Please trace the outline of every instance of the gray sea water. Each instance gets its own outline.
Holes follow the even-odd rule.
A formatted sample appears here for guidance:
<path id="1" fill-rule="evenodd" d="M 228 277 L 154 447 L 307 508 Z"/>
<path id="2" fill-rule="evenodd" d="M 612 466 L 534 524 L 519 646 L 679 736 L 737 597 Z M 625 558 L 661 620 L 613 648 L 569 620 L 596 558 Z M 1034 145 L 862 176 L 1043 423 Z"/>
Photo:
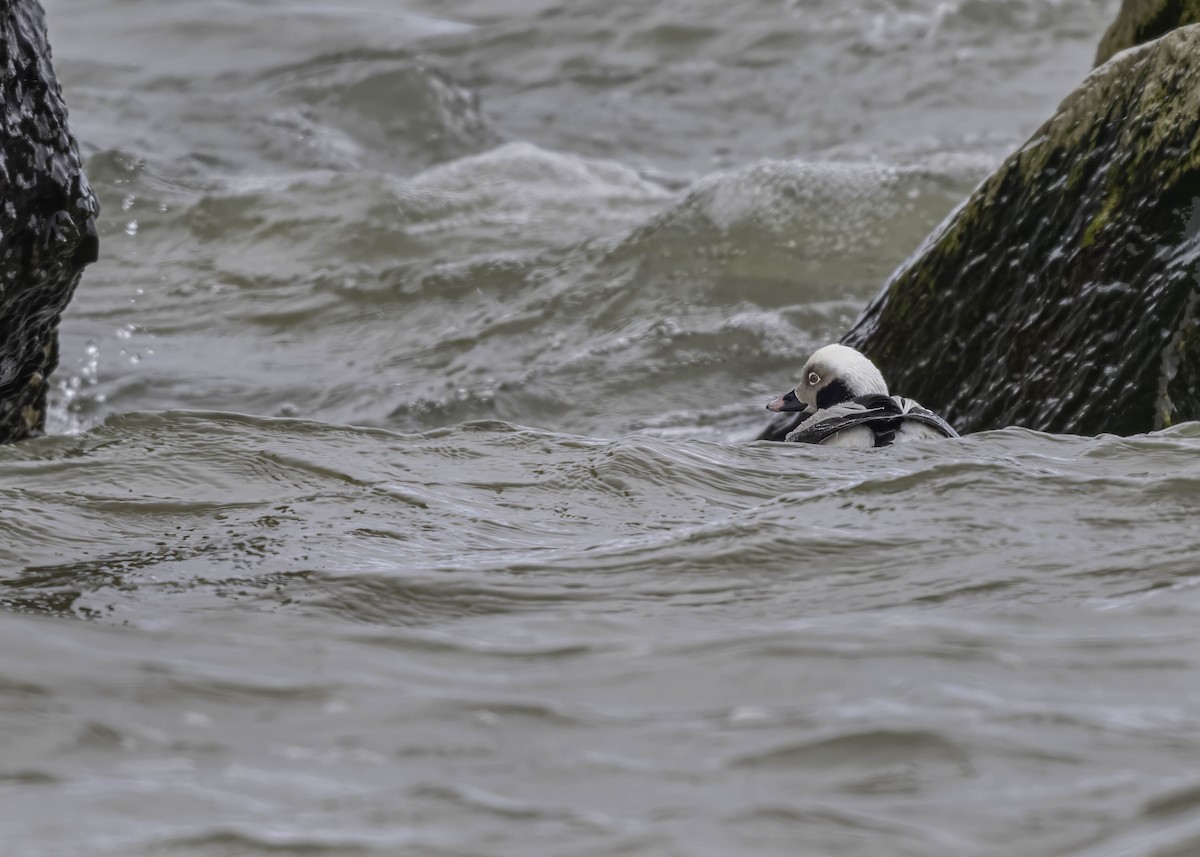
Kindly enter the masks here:
<path id="1" fill-rule="evenodd" d="M 1019 428 L 871 453 L 752 442 L 769 399 L 792 386 L 805 353 L 836 338 L 931 228 L 1083 79 L 1116 0 L 343 0 L 325 3 L 276 0 L 45 0 L 55 61 L 103 213 L 101 251 L 65 319 L 50 436 L 0 451 L 0 854 L 205 857 L 254 855 L 968 857 L 1196 857 L 1200 847 L 1200 425 L 1134 438 L 1050 436 Z"/>

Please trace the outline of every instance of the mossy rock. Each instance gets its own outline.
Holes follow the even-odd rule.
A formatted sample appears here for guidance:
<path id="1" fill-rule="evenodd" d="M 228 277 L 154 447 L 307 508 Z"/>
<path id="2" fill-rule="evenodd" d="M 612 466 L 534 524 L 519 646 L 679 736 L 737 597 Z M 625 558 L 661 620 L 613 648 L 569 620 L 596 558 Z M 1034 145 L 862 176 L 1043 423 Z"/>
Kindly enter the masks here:
<path id="1" fill-rule="evenodd" d="M 860 317 L 843 341 L 862 350 L 880 366 L 893 391 L 932 407 L 963 432 L 1019 425 L 1052 432 L 1133 434 L 1200 417 L 1200 26 L 1189 26 L 1121 55 L 1093 72 L 1038 131 L 945 220 Z"/>
<path id="2" fill-rule="evenodd" d="M 1096 67 L 1103 64 L 1120 51 L 1148 42 L 1182 26 L 1200 23 L 1200 0 L 1124 0 L 1117 17 L 1102 38 L 1095 60 Z"/>
<path id="3" fill-rule="evenodd" d="M 37 0 L 7 0 L 0 9 L 0 199 L 0 442 L 16 441 L 43 429 L 48 377 L 57 364 L 57 334 L 60 317 L 74 292 L 84 266 L 96 258 L 97 243 L 94 219 L 99 208 L 83 174 L 77 146 L 67 127 L 64 100 L 51 66 L 43 10 Z"/>

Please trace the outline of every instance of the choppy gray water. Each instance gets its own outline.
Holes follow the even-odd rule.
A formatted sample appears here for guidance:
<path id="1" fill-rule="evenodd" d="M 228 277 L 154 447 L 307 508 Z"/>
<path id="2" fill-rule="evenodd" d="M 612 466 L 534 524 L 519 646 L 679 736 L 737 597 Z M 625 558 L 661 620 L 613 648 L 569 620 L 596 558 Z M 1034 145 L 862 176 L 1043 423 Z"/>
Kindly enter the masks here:
<path id="1" fill-rule="evenodd" d="M 1084 0 L 808 0 L 341 2 L 46 0 L 56 63 L 104 210 L 102 250 L 66 320 L 52 437 L 0 450 L 0 854 L 22 855 L 988 855 L 1187 857 L 1200 853 L 1200 426 L 1131 439 L 1058 437 L 1014 429 L 875 454 L 747 442 L 809 348 L 834 339 L 929 229 L 1081 79 L 1116 3 Z"/>

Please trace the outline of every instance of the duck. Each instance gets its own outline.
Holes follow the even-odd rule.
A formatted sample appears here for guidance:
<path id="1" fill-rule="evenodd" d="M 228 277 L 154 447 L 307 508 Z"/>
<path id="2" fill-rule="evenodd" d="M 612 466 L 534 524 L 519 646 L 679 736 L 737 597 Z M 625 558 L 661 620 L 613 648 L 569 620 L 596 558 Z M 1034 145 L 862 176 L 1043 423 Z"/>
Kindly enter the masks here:
<path id="1" fill-rule="evenodd" d="M 875 448 L 915 441 L 959 437 L 958 432 L 941 417 L 913 400 L 890 394 L 882 374 L 870 359 L 852 347 L 834 343 L 818 349 L 805 363 L 800 382 L 794 389 L 765 406 L 773 412 L 793 412 L 800 415 L 802 421 L 784 437 L 784 441 L 856 448 Z"/>

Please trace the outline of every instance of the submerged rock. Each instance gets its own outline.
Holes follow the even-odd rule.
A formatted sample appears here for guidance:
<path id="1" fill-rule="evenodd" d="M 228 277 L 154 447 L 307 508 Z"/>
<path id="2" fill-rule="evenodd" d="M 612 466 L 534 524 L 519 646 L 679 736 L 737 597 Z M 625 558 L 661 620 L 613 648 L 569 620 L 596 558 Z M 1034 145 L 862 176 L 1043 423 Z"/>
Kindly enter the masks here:
<path id="1" fill-rule="evenodd" d="M 871 356 L 895 390 L 923 401 L 963 432 L 1017 425 L 1055 432 L 1132 434 L 1200 417 L 1200 26 L 1192 25 L 1126 53 L 1094 71 L 1037 132 L 945 220 L 860 317 L 843 341 Z"/>
<path id="2" fill-rule="evenodd" d="M 57 331 L 60 318 L 75 289 L 84 266 L 97 258 L 97 240 L 94 220 L 99 208 L 83 174 L 77 147 L 67 128 L 65 104 L 51 65 L 43 11 L 37 0 L 8 0 L 0 11 L 0 135 L 0 393 L 0 443 L 20 439 L 41 430 L 44 423 L 48 374 L 57 366 Z"/>
<path id="3" fill-rule="evenodd" d="M 1123 0 L 1122 7 L 1117 17 L 1101 39 L 1094 65 L 1099 66 L 1119 52 L 1155 39 L 1174 29 L 1186 25 L 1200 23 L 1200 0 Z"/>

